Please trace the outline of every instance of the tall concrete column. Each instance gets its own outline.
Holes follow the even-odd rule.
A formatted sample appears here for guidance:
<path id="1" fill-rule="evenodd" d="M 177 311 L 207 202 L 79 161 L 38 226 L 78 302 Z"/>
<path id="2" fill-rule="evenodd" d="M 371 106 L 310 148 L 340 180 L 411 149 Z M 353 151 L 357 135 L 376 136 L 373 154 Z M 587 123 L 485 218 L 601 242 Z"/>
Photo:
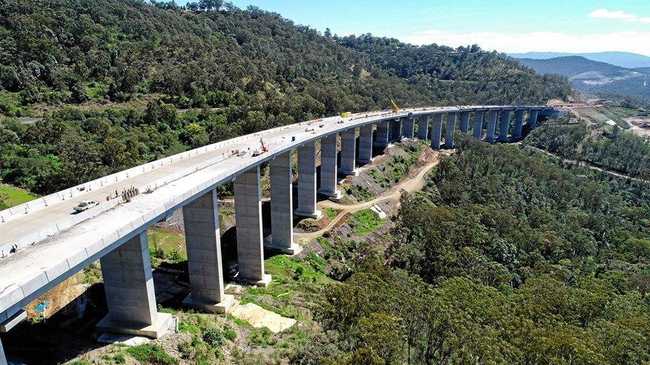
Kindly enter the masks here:
<path id="1" fill-rule="evenodd" d="M 475 111 L 474 115 L 473 126 L 473 137 L 478 140 L 482 140 L 483 127 L 483 123 L 485 112 L 483 111 Z"/>
<path id="2" fill-rule="evenodd" d="M 8 365 L 8 364 L 4 351 L 1 339 L 0 342 L 0 365 Z"/>
<path id="3" fill-rule="evenodd" d="M 487 129 L 487 141 L 490 143 L 495 143 L 496 141 L 496 126 L 499 113 L 499 111 L 495 111 L 493 110 L 488 112 Z"/>
<path id="4" fill-rule="evenodd" d="M 499 125 L 499 136 L 498 138 L 500 142 L 507 142 L 508 140 L 508 136 L 510 124 L 510 120 L 511 112 L 510 110 L 502 110 L 500 114 Z"/>
<path id="5" fill-rule="evenodd" d="M 338 134 L 334 133 L 321 139 L 321 154 L 320 177 L 320 188 L 319 193 L 336 200 L 340 199 L 341 195 L 337 187 L 337 138 Z"/>
<path id="6" fill-rule="evenodd" d="M 429 118 L 431 118 L 427 115 L 423 116 L 418 119 L 418 138 L 424 141 L 428 139 L 429 123 Z"/>
<path id="7" fill-rule="evenodd" d="M 221 250 L 218 201 L 216 190 L 212 190 L 189 204 L 183 207 L 183 213 L 188 261 L 188 269 L 191 291 L 183 304 L 205 311 L 225 314 L 234 302 L 234 297 L 224 295 L 223 268 Z"/>
<path id="8" fill-rule="evenodd" d="M 537 123 L 539 114 L 539 111 L 537 110 L 529 110 L 529 119 L 527 124 L 529 128 L 529 130 L 535 129 L 537 127 Z"/>
<path id="9" fill-rule="evenodd" d="M 446 148 L 454 148 L 454 137 L 455 125 L 457 116 L 457 112 L 449 112 L 447 118 L 446 130 L 445 145 Z"/>
<path id="10" fill-rule="evenodd" d="M 523 128 L 524 116 L 525 110 L 520 109 L 515 111 L 515 127 L 513 133 L 513 137 L 514 139 L 518 139 L 522 138 L 523 132 Z"/>
<path id="11" fill-rule="evenodd" d="M 463 133 L 467 133 L 469 129 L 469 123 L 470 113 L 467 111 L 465 111 L 460 113 L 460 131 Z"/>
<path id="12" fill-rule="evenodd" d="M 433 149 L 440 149 L 441 144 L 442 132 L 442 113 L 437 113 L 433 114 L 432 121 L 432 125 L 431 148 Z"/>
<path id="13" fill-rule="evenodd" d="M 404 119 L 404 121 L 402 125 L 402 134 L 404 138 L 409 138 L 409 139 L 414 137 L 414 129 L 415 121 L 414 117 L 411 116 Z"/>
<path id="14" fill-rule="evenodd" d="M 369 164 L 372 160 L 373 133 L 373 125 L 371 124 L 360 127 L 359 146 L 359 157 L 358 159 L 360 164 Z"/>
<path id="15" fill-rule="evenodd" d="M 108 313 L 97 325 L 98 332 L 109 332 L 157 338 L 173 329 L 174 320 L 170 314 L 157 312 L 155 293 L 147 236 L 146 231 L 143 231 L 100 259 L 107 305 Z"/>
<path id="16" fill-rule="evenodd" d="M 401 140 L 402 136 L 402 120 L 403 119 L 399 118 L 390 122 L 390 135 L 389 139 L 391 143 L 398 142 Z"/>
<path id="17" fill-rule="evenodd" d="M 358 172 L 356 168 L 356 128 L 352 128 L 347 130 L 346 130 L 341 133 L 341 165 L 339 173 L 342 175 L 352 175 L 356 176 Z"/>
<path id="18" fill-rule="evenodd" d="M 375 146 L 380 149 L 383 149 L 387 147 L 389 143 L 389 121 L 381 121 L 377 123 L 376 137 L 374 143 Z"/>
<path id="19" fill-rule="evenodd" d="M 317 178 L 315 161 L 316 159 L 315 146 L 315 142 L 308 142 L 298 148 L 298 207 L 294 214 L 299 216 L 308 217 L 316 219 L 320 218 L 321 212 L 317 210 L 316 201 L 317 196 L 316 187 Z"/>
<path id="20" fill-rule="evenodd" d="M 299 245 L 294 244 L 293 237 L 293 195 L 291 161 L 291 150 L 278 156 L 270 162 L 271 198 L 271 243 L 269 247 L 287 254 L 293 255 L 299 252 L 301 249 Z"/>
<path id="21" fill-rule="evenodd" d="M 264 273 L 264 268 L 263 232 L 261 203 L 260 170 L 258 165 L 236 177 L 234 184 L 235 212 L 236 226 L 237 250 L 239 270 L 238 280 L 266 287 L 272 278 Z"/>

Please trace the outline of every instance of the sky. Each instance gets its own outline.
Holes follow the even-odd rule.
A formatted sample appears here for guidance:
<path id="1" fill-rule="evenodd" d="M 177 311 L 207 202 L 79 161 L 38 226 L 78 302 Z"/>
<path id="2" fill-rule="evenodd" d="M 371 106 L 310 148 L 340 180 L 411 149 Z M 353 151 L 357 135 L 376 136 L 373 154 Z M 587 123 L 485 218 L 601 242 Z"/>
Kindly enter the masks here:
<path id="1" fill-rule="evenodd" d="M 233 0 L 234 4 L 241 8 L 252 5 L 278 13 L 298 24 L 307 25 L 322 31 L 329 27 L 334 34 L 342 35 L 372 33 L 372 35 L 393 37 L 414 44 L 427 44 L 434 43 L 453 46 L 477 44 L 484 49 L 511 53 L 537 51 L 578 52 L 627 51 L 650 56 L 650 0 L 614 0 L 598 1 L 576 0 L 462 0 L 403 0 L 399 1 L 377 0 Z"/>

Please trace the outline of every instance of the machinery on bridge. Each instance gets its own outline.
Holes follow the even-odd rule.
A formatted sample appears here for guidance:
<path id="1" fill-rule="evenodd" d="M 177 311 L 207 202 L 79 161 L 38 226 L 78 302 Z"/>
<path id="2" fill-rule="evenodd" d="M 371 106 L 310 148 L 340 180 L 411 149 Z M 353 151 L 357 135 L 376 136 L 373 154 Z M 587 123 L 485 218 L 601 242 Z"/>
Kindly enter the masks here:
<path id="1" fill-rule="evenodd" d="M 392 112 L 394 113 L 398 113 L 400 110 L 399 106 L 396 103 L 392 98 L 390 98 L 391 108 Z"/>
<path id="2" fill-rule="evenodd" d="M 268 152 L 268 148 L 266 144 L 264 142 L 262 138 L 260 138 L 260 148 L 254 151 L 252 155 L 254 157 L 256 157 L 265 153 Z"/>

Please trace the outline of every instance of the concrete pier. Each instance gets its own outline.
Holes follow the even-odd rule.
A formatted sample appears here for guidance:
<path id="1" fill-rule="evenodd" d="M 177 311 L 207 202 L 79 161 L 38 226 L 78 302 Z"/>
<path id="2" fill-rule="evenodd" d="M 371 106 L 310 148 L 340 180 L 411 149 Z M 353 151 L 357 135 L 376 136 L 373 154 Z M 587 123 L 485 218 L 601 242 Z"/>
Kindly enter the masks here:
<path id="1" fill-rule="evenodd" d="M 369 164 L 372 160 L 373 134 L 373 125 L 371 124 L 360 127 L 359 144 L 359 155 L 358 160 L 360 164 Z"/>
<path id="2" fill-rule="evenodd" d="M 381 121 L 377 123 L 376 136 L 374 143 L 374 146 L 378 148 L 383 150 L 388 146 L 389 142 L 389 121 Z"/>
<path id="3" fill-rule="evenodd" d="M 278 156 L 270 162 L 271 200 L 271 240 L 269 248 L 291 255 L 297 254 L 302 248 L 298 245 L 294 244 L 293 237 L 293 192 L 291 162 L 291 151 Z"/>
<path id="4" fill-rule="evenodd" d="M 465 111 L 460 113 L 460 124 L 459 128 L 462 133 L 467 133 L 469 130 L 469 125 L 470 113 L 467 111 Z"/>
<path id="5" fill-rule="evenodd" d="M 515 111 L 515 126 L 513 132 L 513 139 L 517 140 L 522 138 L 523 134 L 523 130 L 524 116 L 525 110 L 519 109 Z"/>
<path id="6" fill-rule="evenodd" d="M 308 142 L 298 148 L 298 207 L 294 214 L 299 216 L 317 219 L 321 217 L 321 212 L 317 209 L 316 202 L 317 194 L 316 189 L 317 177 L 315 161 L 316 159 L 315 142 Z"/>
<path id="7" fill-rule="evenodd" d="M 482 140 L 483 128 L 483 123 L 485 112 L 483 111 L 477 111 L 474 113 L 473 128 L 473 137 L 478 140 Z"/>
<path id="8" fill-rule="evenodd" d="M 453 112 L 451 112 L 447 114 L 446 132 L 445 143 L 445 148 L 454 148 L 454 134 L 457 115 L 457 113 Z"/>
<path id="9" fill-rule="evenodd" d="M 527 125 L 528 123 L 529 130 L 535 129 L 537 127 L 537 123 L 539 114 L 539 111 L 537 110 L 530 110 L 529 113 L 529 119 Z"/>
<path id="10" fill-rule="evenodd" d="M 260 170 L 258 165 L 237 176 L 234 183 L 235 209 L 237 248 L 239 271 L 237 280 L 261 286 L 265 286 L 270 283 L 271 277 L 265 274 L 264 269 L 263 232 L 261 203 Z"/>
<path id="11" fill-rule="evenodd" d="M 4 351 L 2 344 L 2 342 L 0 339 L 0 365 L 8 365 L 8 364 Z"/>
<path id="12" fill-rule="evenodd" d="M 187 205 L 183 207 L 183 213 L 188 261 L 188 269 L 191 292 L 188 297 L 184 300 L 184 304 L 205 311 L 217 313 L 226 313 L 234 303 L 234 297 L 224 295 L 223 268 L 221 250 L 218 201 L 216 190 L 212 190 Z"/>
<path id="13" fill-rule="evenodd" d="M 428 139 L 429 127 L 429 116 L 423 116 L 418 119 L 418 138 L 424 141 Z"/>
<path id="14" fill-rule="evenodd" d="M 414 137 L 414 131 L 415 121 L 414 117 L 411 116 L 404 119 L 402 126 L 402 136 L 405 138 L 409 138 L 409 139 Z"/>
<path id="15" fill-rule="evenodd" d="M 501 142 L 506 142 L 510 139 L 508 137 L 509 133 L 510 121 L 511 111 L 509 110 L 502 110 L 500 114 L 499 123 L 499 133 L 498 140 Z"/>
<path id="16" fill-rule="evenodd" d="M 320 188 L 319 193 L 335 200 L 340 199 L 341 195 L 337 187 L 337 138 L 338 134 L 334 133 L 321 139 L 321 154 L 320 177 Z"/>
<path id="17" fill-rule="evenodd" d="M 401 141 L 402 137 L 402 120 L 403 119 L 400 118 L 393 120 L 390 123 L 390 135 L 389 139 L 391 143 L 393 143 Z"/>
<path id="18" fill-rule="evenodd" d="M 437 113 L 432 115 L 432 125 L 431 148 L 434 149 L 440 149 L 441 144 L 442 132 L 442 113 Z"/>
<path id="19" fill-rule="evenodd" d="M 108 313 L 97 325 L 97 331 L 159 338 L 174 328 L 175 319 L 169 314 L 157 312 L 157 307 L 146 229 L 133 237 L 116 249 L 104 256 L 100 260 Z"/>
<path id="20" fill-rule="evenodd" d="M 346 130 L 341 133 L 341 164 L 339 173 L 342 175 L 351 175 L 355 176 L 358 174 L 358 170 L 356 168 L 356 128 L 353 128 Z"/>
<path id="21" fill-rule="evenodd" d="M 490 111 L 488 112 L 487 121 L 487 136 L 486 138 L 489 143 L 495 143 L 496 141 L 496 128 L 499 111 Z"/>

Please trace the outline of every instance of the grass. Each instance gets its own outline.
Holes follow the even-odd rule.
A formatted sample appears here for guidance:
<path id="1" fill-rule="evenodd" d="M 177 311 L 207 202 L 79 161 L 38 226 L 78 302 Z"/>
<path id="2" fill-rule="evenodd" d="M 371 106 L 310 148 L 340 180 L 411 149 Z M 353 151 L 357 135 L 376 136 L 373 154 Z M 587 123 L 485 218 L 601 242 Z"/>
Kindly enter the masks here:
<path id="1" fill-rule="evenodd" d="M 364 236 L 374 231 L 383 225 L 383 222 L 375 212 L 369 209 L 365 209 L 355 213 L 351 216 L 349 221 L 354 233 L 360 236 Z"/>
<path id="2" fill-rule="evenodd" d="M 20 188 L 5 184 L 0 184 L 0 210 L 9 208 L 32 200 L 36 199 L 38 196 Z"/>
<path id="3" fill-rule="evenodd" d="M 411 167 L 416 163 L 424 145 L 421 143 L 413 143 L 409 144 L 405 144 L 403 147 L 404 154 L 394 155 L 387 160 L 384 165 L 380 166 L 369 171 L 369 174 L 377 184 L 384 188 L 388 188 L 392 185 L 397 183 L 407 175 Z"/>
<path id="4" fill-rule="evenodd" d="M 178 360 L 177 360 L 165 352 L 163 348 L 158 345 L 152 344 L 144 344 L 140 345 L 131 347 L 126 350 L 129 355 L 138 361 L 144 364 L 161 365 L 173 365 L 178 364 Z"/>
<path id="5" fill-rule="evenodd" d="M 327 207 L 323 210 L 328 219 L 331 220 L 335 218 L 338 214 L 339 211 L 335 209 L 330 207 Z"/>
<path id="6" fill-rule="evenodd" d="M 151 254 L 151 256 L 161 260 L 163 259 L 170 262 L 175 263 L 187 260 L 187 255 L 184 234 L 165 228 L 156 227 L 148 230 L 149 247 Z"/>
<path id="7" fill-rule="evenodd" d="M 357 201 L 362 202 L 368 201 L 374 198 L 374 194 L 365 187 L 357 185 L 350 185 L 345 187 L 345 190 L 347 194 L 355 198 Z M 370 171 L 371 175 L 378 170 L 374 169 Z M 373 179 L 377 180 L 373 175 Z"/>

